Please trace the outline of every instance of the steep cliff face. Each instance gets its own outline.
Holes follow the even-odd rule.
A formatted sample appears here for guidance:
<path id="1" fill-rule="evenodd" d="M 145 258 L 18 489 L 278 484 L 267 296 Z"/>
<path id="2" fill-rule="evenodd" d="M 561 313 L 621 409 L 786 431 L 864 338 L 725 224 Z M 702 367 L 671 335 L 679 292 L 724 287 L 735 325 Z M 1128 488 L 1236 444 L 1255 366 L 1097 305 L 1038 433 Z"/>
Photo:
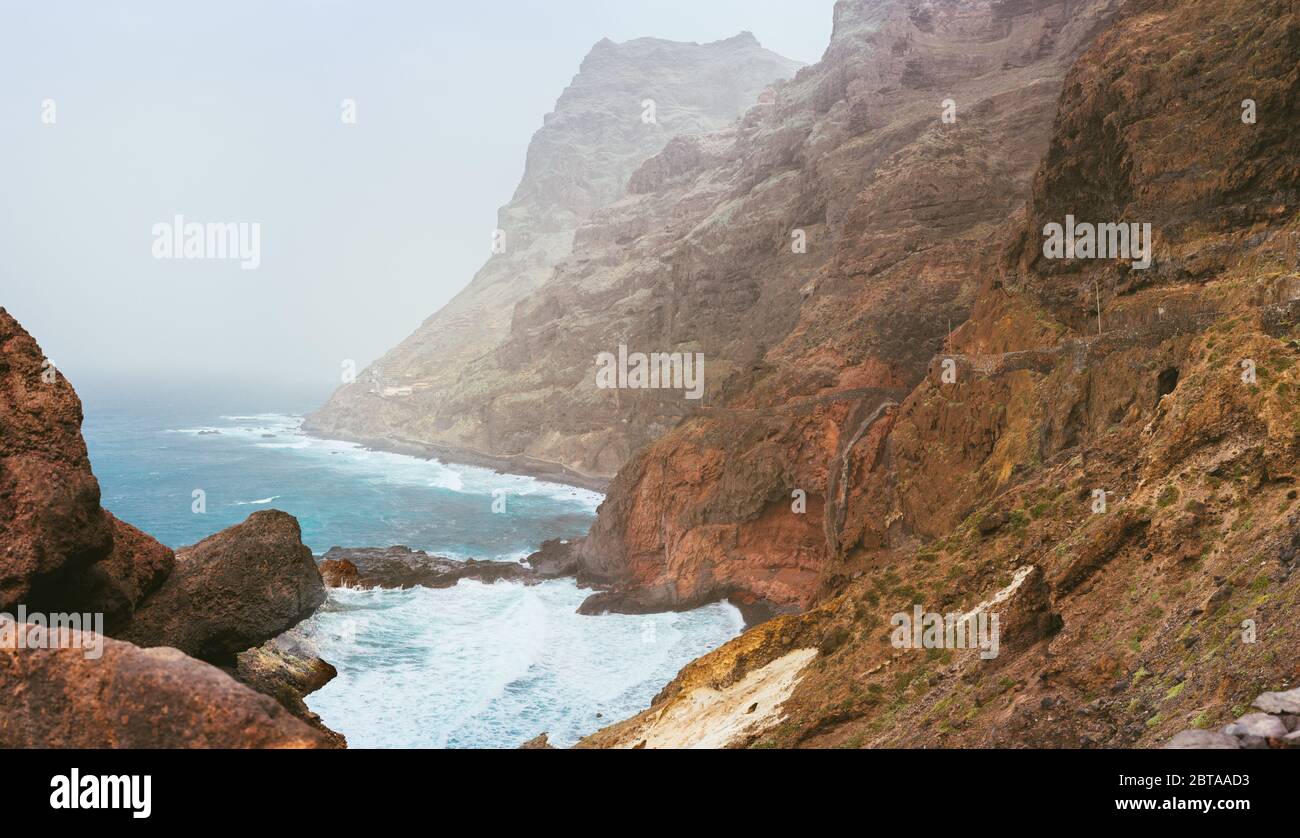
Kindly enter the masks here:
<path id="1" fill-rule="evenodd" d="M 931 357 L 969 313 L 980 272 L 995 264 L 994 231 L 1027 197 L 1034 169 L 1046 150 L 1064 73 L 1114 10 L 1112 2 L 891 2 L 839 2 L 833 39 L 824 59 L 778 90 L 774 106 L 753 111 L 731 133 L 676 141 L 639 171 L 632 186 L 644 190 L 599 214 L 579 237 L 605 243 L 604 256 L 561 267 L 553 281 L 521 306 L 508 350 L 531 362 L 526 380 L 553 383 L 587 372 L 586 387 L 570 385 L 564 399 L 582 402 L 580 416 L 628 450 L 644 445 L 619 473 L 582 552 L 584 581 L 614 587 L 587 604 L 590 611 L 689 607 L 724 596 L 794 609 L 812 603 L 826 561 L 841 553 L 847 484 L 856 460 L 878 452 L 896 405 L 924 375 Z M 698 348 L 707 358 L 708 398 L 690 414 L 679 391 L 595 391 L 590 385 L 591 354 L 626 337 L 630 346 Z M 806 235 L 806 254 L 793 245 Z"/>
<path id="2" fill-rule="evenodd" d="M 772 620 L 688 667 L 646 713 L 591 737 L 593 747 L 707 743 L 740 746 L 1153 746 L 1184 728 L 1215 728 L 1246 712 L 1257 693 L 1292 686 L 1300 676 L 1296 626 L 1300 624 L 1300 473 L 1300 65 L 1300 15 L 1288 0 L 1131 0 L 1066 77 L 1049 146 L 1033 180 L 1032 199 L 995 236 L 1003 247 L 995 264 L 979 266 L 979 294 L 972 315 L 931 363 L 928 375 L 891 412 L 876 442 L 855 447 L 846 456 L 837 551 L 823 570 L 819 604 L 805 614 Z M 1151 223 L 1155 258 L 1145 271 L 1129 259 L 1047 258 L 1045 230 L 1069 215 L 1084 223 Z M 900 648 L 893 618 L 923 612 L 999 615 L 1001 649 L 987 660 L 976 650 Z"/>
<path id="3" fill-rule="evenodd" d="M 307 429 L 322 435 L 388 443 L 415 443 L 460 459 L 520 457 L 520 468 L 527 468 L 526 458 L 557 459 L 548 446 L 538 444 L 511 397 L 519 384 L 493 362 L 493 353 L 508 334 L 515 304 L 546 282 L 555 266 L 573 251 L 575 232 L 594 211 L 620 198 L 635 168 L 674 138 L 717 130 L 732 122 L 773 83 L 791 76 L 799 65 L 762 48 L 749 32 L 704 46 L 645 38 L 618 44 L 608 40 L 597 43 L 529 146 L 525 174 L 511 202 L 500 210 L 492 257 L 459 295 L 308 419 Z M 588 474 L 612 474 L 619 463 L 609 456 L 590 459 L 558 458 Z"/>

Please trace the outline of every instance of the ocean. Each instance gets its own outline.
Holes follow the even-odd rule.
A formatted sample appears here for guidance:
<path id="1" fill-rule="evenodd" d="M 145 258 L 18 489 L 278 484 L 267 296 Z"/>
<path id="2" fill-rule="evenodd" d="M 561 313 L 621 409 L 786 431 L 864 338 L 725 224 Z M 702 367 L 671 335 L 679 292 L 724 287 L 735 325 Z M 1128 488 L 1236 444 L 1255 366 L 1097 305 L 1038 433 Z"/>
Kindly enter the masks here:
<path id="1" fill-rule="evenodd" d="M 454 559 L 519 560 L 547 539 L 584 535 L 602 498 L 598 493 L 525 477 L 364 449 L 354 444 L 310 438 L 299 429 L 302 414 L 321 399 L 288 393 L 247 394 L 232 388 L 132 384 L 77 385 L 85 408 L 84 433 L 106 508 L 172 547 L 185 546 L 238 522 L 259 509 L 278 508 L 299 518 L 305 543 L 318 555 L 333 546 L 364 547 L 404 545 Z M 333 590 L 325 606 L 298 629 L 340 673 L 330 684 L 306 698 L 308 705 L 355 747 L 514 747 L 544 731 L 561 747 L 600 727 L 639 712 L 684 664 L 739 634 L 744 623 L 738 610 L 724 602 L 681 614 L 581 616 L 575 610 L 588 593 L 568 579 L 536 584 L 462 582 L 453 588 L 367 591 Z M 493 501 L 504 497 L 505 512 L 493 512 Z"/>

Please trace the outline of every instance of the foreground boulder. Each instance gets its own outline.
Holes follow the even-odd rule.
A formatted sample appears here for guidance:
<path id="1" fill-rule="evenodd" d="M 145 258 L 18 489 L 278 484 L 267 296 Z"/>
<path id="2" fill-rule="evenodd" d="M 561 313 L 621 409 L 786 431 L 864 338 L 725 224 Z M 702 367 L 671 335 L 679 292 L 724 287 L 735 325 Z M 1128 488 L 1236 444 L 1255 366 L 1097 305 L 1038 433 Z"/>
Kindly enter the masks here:
<path id="1" fill-rule="evenodd" d="M 0 610 L 10 610 L 20 602 L 43 609 L 66 574 L 86 567 L 108 555 L 113 543 L 112 524 L 101 508 L 99 486 L 92 473 L 81 433 L 82 405 L 70 384 L 48 361 L 34 339 L 4 309 L 0 307 Z"/>
<path id="2" fill-rule="evenodd" d="M 155 593 L 148 597 L 117 637 L 144 647 L 170 646 L 218 665 L 234 665 L 236 654 L 282 634 L 315 611 L 325 600 L 325 589 L 310 550 L 302 543 L 298 521 L 288 514 L 274 510 L 256 512 L 243 523 L 218 533 L 177 553 L 175 570 Z"/>
<path id="3" fill-rule="evenodd" d="M 83 419 L 81 402 L 70 384 L 45 356 L 36 342 L 4 309 L 0 307 L 0 610 L 11 610 L 20 602 L 32 610 L 103 612 L 109 632 L 129 616 L 137 602 L 160 584 L 173 567 L 173 552 L 144 533 L 120 521 L 100 507 L 100 493 L 79 428 Z"/>
<path id="4" fill-rule="evenodd" d="M 129 636 L 144 645 L 175 647 L 233 668 L 235 653 L 272 639 L 310 613 L 324 600 L 323 586 L 293 518 L 278 512 L 262 513 L 191 548 L 179 569 L 173 550 L 100 508 L 100 494 L 80 431 L 83 408 L 74 390 L 17 322 L 0 307 L 0 611 L 102 614 L 105 634 Z M 170 649 L 145 654 L 131 645 L 114 644 L 104 659 L 20 649 L 0 665 L 0 746 L 48 745 L 161 747 L 172 746 L 257 747 L 302 740 L 302 732 L 282 728 L 281 714 L 249 700 L 252 693 L 222 673 Z M 242 663 L 240 675 L 308 723 L 311 741 L 342 747 L 342 737 L 327 730 L 300 700 L 334 675 L 333 667 L 313 656 L 257 650 Z M 78 718 L 98 713 L 106 723 L 75 732 Z M 70 707 L 61 693 L 96 697 L 84 708 Z M 176 726 L 176 712 L 193 716 Z"/>
<path id="5" fill-rule="evenodd" d="M 214 666 L 192 659 L 174 648 L 140 649 L 128 643 L 102 638 L 102 656 L 91 659 L 84 648 L 98 645 L 79 631 L 57 631 L 56 649 L 22 648 L 12 638 L 0 647 L 0 748 L 329 748 L 329 738 L 293 716 L 272 699 L 243 686 Z M 16 628 L 30 633 L 37 630 L 23 623 Z"/>

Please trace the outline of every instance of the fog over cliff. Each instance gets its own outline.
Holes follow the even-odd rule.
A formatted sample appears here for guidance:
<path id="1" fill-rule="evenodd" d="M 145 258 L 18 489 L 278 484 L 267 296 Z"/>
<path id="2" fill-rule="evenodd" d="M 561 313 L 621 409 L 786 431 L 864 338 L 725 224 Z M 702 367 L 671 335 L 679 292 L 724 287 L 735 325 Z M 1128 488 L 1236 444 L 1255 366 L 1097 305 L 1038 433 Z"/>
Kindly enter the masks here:
<path id="1" fill-rule="evenodd" d="M 221 13 L 162 3 L 33 4 L 7 11 L 0 32 L 0 152 L 10 199 L 0 211 L 0 248 L 5 252 L 0 301 L 39 334 L 54 361 L 83 382 L 109 374 L 312 384 L 323 396 L 337 382 L 344 358 L 363 368 L 461 290 L 489 254 L 498 209 L 510 200 L 523 171 L 527 145 L 595 43 L 651 37 L 708 43 L 751 31 L 765 47 L 806 63 L 819 59 L 830 29 L 830 0 L 805 3 L 797 14 L 776 0 L 615 4 L 575 0 L 559 4 L 362 6 L 225 3 Z M 178 214 L 194 222 L 261 223 L 261 260 L 255 271 L 233 262 L 154 260 L 151 227 Z M 356 124 L 341 121 L 342 100 L 355 100 Z"/>

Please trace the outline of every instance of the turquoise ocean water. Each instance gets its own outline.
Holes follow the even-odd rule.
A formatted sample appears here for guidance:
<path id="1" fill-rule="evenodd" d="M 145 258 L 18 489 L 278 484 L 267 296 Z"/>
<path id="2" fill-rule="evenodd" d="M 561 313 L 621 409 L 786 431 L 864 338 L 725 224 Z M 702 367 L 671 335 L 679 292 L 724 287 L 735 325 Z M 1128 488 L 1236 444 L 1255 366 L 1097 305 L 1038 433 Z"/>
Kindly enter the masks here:
<path id="1" fill-rule="evenodd" d="M 572 538 L 584 534 L 601 499 L 597 493 L 528 478 L 368 450 L 348 443 L 314 439 L 299 431 L 301 417 L 321 396 L 138 383 L 78 385 L 87 414 L 83 430 L 106 508 L 174 548 L 193 543 L 262 509 L 277 508 L 297 516 L 306 542 L 318 555 L 332 546 L 408 546 L 453 558 L 519 560 L 550 538 Z M 684 614 L 580 616 L 575 610 L 587 593 L 567 579 L 534 586 L 465 582 L 446 590 L 336 591 L 317 615 L 298 629 L 341 674 L 307 703 L 356 747 L 513 747 L 545 730 L 559 746 L 642 709 L 682 665 L 740 633 L 742 618 L 732 606 L 722 603 Z M 204 492 L 205 512 L 193 511 L 195 489 Z M 492 512 L 494 492 L 505 497 L 505 513 Z"/>

